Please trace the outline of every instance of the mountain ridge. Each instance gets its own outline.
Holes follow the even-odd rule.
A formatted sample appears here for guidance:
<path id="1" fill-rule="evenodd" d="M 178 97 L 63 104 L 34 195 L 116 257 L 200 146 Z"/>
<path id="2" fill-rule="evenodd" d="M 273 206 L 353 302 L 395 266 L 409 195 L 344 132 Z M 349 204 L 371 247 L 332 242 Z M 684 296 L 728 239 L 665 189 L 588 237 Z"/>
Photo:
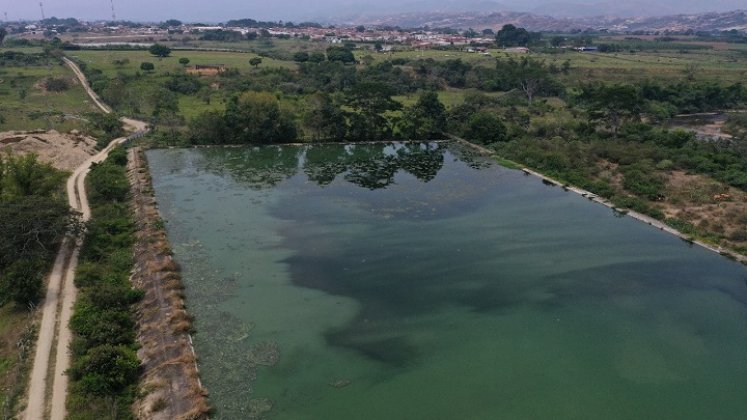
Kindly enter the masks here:
<path id="1" fill-rule="evenodd" d="M 573 17 L 559 15 L 553 16 L 528 12 L 500 11 L 490 12 L 470 11 L 458 12 L 442 11 L 424 12 L 407 12 L 374 16 L 359 15 L 328 19 L 328 23 L 347 25 L 366 25 L 412 27 L 430 27 L 434 28 L 445 27 L 460 29 L 474 28 L 479 29 L 489 28 L 498 29 L 506 24 L 513 24 L 534 31 L 565 31 L 577 29 L 608 30 L 618 32 L 649 31 L 671 32 L 698 31 L 722 31 L 735 29 L 741 32 L 747 32 L 747 10 L 736 10 L 728 12 L 713 12 L 644 17 L 606 15 L 585 16 L 581 15 Z"/>

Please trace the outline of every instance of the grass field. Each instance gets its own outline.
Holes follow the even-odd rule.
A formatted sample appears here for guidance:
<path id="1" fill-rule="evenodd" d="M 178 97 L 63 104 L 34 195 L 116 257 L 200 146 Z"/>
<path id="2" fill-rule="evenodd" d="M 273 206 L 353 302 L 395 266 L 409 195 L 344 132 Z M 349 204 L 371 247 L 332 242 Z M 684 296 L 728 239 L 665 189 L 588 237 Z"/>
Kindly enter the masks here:
<path id="1" fill-rule="evenodd" d="M 179 58 L 185 57 L 189 59 L 189 66 L 200 65 L 223 65 L 230 68 L 235 68 L 241 71 L 247 71 L 251 69 L 249 60 L 257 55 L 252 53 L 184 50 L 174 50 L 170 57 L 160 59 L 143 50 L 123 51 L 83 50 L 70 52 L 68 55 L 112 75 L 118 72 L 133 73 L 140 70 L 141 62 L 152 62 L 155 66 L 154 75 L 161 75 L 180 71 L 185 67 L 178 62 Z M 274 67 L 295 68 L 296 64 L 291 61 L 284 61 L 263 57 L 261 67 Z M 125 64 L 115 64 L 116 60 L 121 62 L 126 59 L 130 61 Z"/>
<path id="2" fill-rule="evenodd" d="M 431 59 L 439 61 L 458 59 L 477 65 L 491 66 L 495 59 L 501 59 L 530 57 L 560 66 L 566 60 L 570 61 L 573 70 L 568 76 L 562 77 L 564 81 L 572 83 L 595 80 L 621 82 L 649 79 L 660 80 L 671 80 L 684 79 L 687 67 L 695 65 L 695 79 L 733 83 L 747 80 L 747 46 L 736 44 L 721 45 L 705 43 L 711 49 L 685 50 L 664 49 L 656 51 L 605 53 L 581 52 L 570 50 L 563 50 L 556 53 L 535 53 L 523 54 L 494 49 L 489 49 L 490 57 L 465 51 L 413 50 L 394 51 L 385 53 L 377 53 L 365 50 L 356 50 L 356 56 L 359 60 L 368 54 L 377 62 L 398 58 L 411 59 Z"/>
<path id="3" fill-rule="evenodd" d="M 361 61 L 369 55 L 375 63 L 399 58 L 411 60 L 423 59 L 444 60 L 460 59 L 473 65 L 491 67 L 497 59 L 532 57 L 560 67 L 568 60 L 571 67 L 570 73 L 557 75 L 566 86 L 573 87 L 583 82 L 597 81 L 612 82 L 628 82 L 648 79 L 674 82 L 686 80 L 688 71 L 698 80 L 731 83 L 747 80 L 747 48 L 738 44 L 708 44 L 694 48 L 682 48 L 682 43 L 669 44 L 646 41 L 649 45 L 639 51 L 627 50 L 615 53 L 583 53 L 566 49 L 525 54 L 508 52 L 494 48 L 489 50 L 490 56 L 459 50 L 416 50 L 398 46 L 395 51 L 380 53 L 372 51 L 369 44 L 361 44 L 355 51 L 356 58 Z M 128 88 L 142 98 L 137 107 L 143 115 L 148 115 L 151 110 L 147 96 L 157 86 L 163 86 L 170 75 L 185 70 L 178 60 L 183 57 L 190 59 L 189 65 L 221 65 L 238 70 L 245 75 L 256 70 L 249 65 L 249 59 L 257 56 L 256 51 L 288 59 L 263 58 L 259 68 L 281 68 L 293 70 L 298 66 L 290 58 L 295 51 L 323 50 L 329 45 L 323 42 L 294 39 L 265 40 L 233 42 L 203 41 L 175 41 L 170 44 L 178 49 L 186 47 L 243 50 L 239 51 L 173 50 L 170 57 L 159 59 L 143 50 L 127 51 L 86 50 L 69 52 L 70 56 L 104 72 L 109 79 L 121 74 L 129 75 L 142 74 L 130 82 Z M 209 95 L 209 101 L 204 97 L 208 93 L 192 96 L 178 94 L 179 111 L 187 121 L 205 110 L 223 109 L 226 97 L 218 89 Z M 455 88 L 439 92 L 439 98 L 448 108 L 463 102 L 464 92 Z M 408 106 L 416 101 L 417 94 L 394 97 L 402 103 Z M 149 73 L 140 71 L 141 62 L 154 62 L 155 70 Z M 206 77 L 205 82 L 214 83 Z"/>
<path id="4" fill-rule="evenodd" d="M 55 129 L 59 131 L 65 131 L 82 126 L 77 118 L 86 113 L 97 111 L 82 88 L 69 69 L 62 65 L 54 64 L 49 66 L 5 67 L 0 67 L 0 114 L 3 118 L 0 122 L 0 131 L 18 130 Z M 71 88 L 62 92 L 47 92 L 43 85 L 43 81 L 50 77 L 68 79 Z"/>
<path id="5" fill-rule="evenodd" d="M 467 90 L 453 89 L 448 90 L 437 91 L 439 99 L 444 105 L 447 108 L 449 108 L 460 105 L 464 103 L 465 95 L 468 91 Z M 419 92 L 406 95 L 401 95 L 393 96 L 393 99 L 405 106 L 410 106 L 415 104 L 419 97 Z M 500 97 L 506 93 L 500 92 L 483 92 L 484 95 L 490 97 Z"/>
<path id="6" fill-rule="evenodd" d="M 28 332 L 33 331 L 33 320 L 26 309 L 20 308 L 12 303 L 0 307 L 0 418 L 13 418 L 13 408 L 25 387 L 30 358 L 31 343 Z"/>

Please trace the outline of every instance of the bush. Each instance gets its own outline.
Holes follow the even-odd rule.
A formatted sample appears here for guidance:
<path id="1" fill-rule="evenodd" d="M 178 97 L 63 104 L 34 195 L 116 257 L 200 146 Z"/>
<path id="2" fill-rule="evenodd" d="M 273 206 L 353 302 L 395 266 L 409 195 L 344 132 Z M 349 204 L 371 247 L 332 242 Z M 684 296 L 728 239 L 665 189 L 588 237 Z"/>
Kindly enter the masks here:
<path id="1" fill-rule="evenodd" d="M 139 362 L 134 351 L 124 346 L 114 346 L 109 344 L 92 348 L 82 357 L 75 362 L 69 372 L 75 383 L 75 388 L 85 394 L 100 396 L 112 395 L 123 391 L 128 387 L 136 383 L 139 375 Z"/>
<path id="2" fill-rule="evenodd" d="M 152 44 L 148 49 L 149 52 L 153 55 L 161 58 L 168 57 L 171 53 L 171 49 L 168 47 L 164 45 L 158 44 Z"/>
<path id="3" fill-rule="evenodd" d="M 37 259 L 21 259 L 11 264 L 4 275 L 0 279 L 0 307 L 8 300 L 13 300 L 18 304 L 24 306 L 36 304 L 42 296 L 43 281 L 45 269 L 47 265 L 43 260 Z"/>
<path id="4" fill-rule="evenodd" d="M 129 183 L 125 175 L 125 171 L 123 167 L 105 162 L 100 164 L 96 164 L 91 170 L 90 183 L 92 190 L 92 196 L 105 201 L 122 202 L 126 200 L 129 189 Z"/>
<path id="5" fill-rule="evenodd" d="M 70 87 L 70 83 L 67 79 L 63 78 L 50 78 L 45 79 L 44 85 L 47 91 L 56 92 L 60 92 L 68 90 Z"/>
<path id="6" fill-rule="evenodd" d="M 624 188 L 638 195 L 644 196 L 650 200 L 657 200 L 663 198 L 664 182 L 663 177 L 651 169 L 647 169 L 641 165 L 636 165 L 628 169 L 624 170 L 624 175 L 623 184 Z"/>
<path id="7" fill-rule="evenodd" d="M 471 116 L 468 121 L 463 134 L 466 139 L 481 144 L 488 144 L 505 141 L 507 140 L 507 130 L 505 126 L 497 116 L 492 113 L 485 111 L 479 111 Z"/>
<path id="8" fill-rule="evenodd" d="M 144 292 L 130 288 L 129 277 L 132 266 L 132 251 L 134 226 L 126 199 L 129 189 L 124 167 L 127 161 L 126 151 L 121 146 L 113 149 L 108 159 L 92 168 L 88 178 L 91 200 L 92 214 L 75 281 L 80 290 L 80 296 L 75 306 L 70 326 L 74 334 L 71 350 L 74 361 L 70 370 L 71 390 L 67 403 L 71 418 L 87 419 L 104 418 L 129 418 L 139 375 L 139 363 L 135 353 L 135 331 L 136 325 L 132 305 L 142 298 Z"/>
<path id="9" fill-rule="evenodd" d="M 195 76 L 187 74 L 175 74 L 165 83 L 165 87 L 171 91 L 188 95 L 198 92 L 202 86 L 202 84 L 199 79 Z"/>

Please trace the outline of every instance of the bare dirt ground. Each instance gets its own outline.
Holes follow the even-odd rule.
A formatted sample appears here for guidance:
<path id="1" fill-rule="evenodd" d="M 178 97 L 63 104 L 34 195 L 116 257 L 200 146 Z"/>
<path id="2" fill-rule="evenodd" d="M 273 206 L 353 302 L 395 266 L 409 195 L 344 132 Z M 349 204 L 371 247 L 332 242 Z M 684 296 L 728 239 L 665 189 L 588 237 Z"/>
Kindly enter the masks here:
<path id="1" fill-rule="evenodd" d="M 722 243 L 726 248 L 741 249 L 747 248 L 747 193 L 741 190 L 711 179 L 702 175 L 688 174 L 682 171 L 673 171 L 668 178 L 666 199 L 660 204 L 667 217 L 676 218 L 692 224 L 704 232 L 708 232 L 725 237 Z"/>
<path id="2" fill-rule="evenodd" d="M 96 140 L 75 131 L 68 133 L 62 133 L 52 130 L 43 132 L 34 131 L 30 132 L 0 132 L 0 152 L 8 151 L 13 154 L 23 154 L 34 153 L 38 155 L 40 161 L 50 164 L 59 170 L 72 171 L 96 153 Z"/>

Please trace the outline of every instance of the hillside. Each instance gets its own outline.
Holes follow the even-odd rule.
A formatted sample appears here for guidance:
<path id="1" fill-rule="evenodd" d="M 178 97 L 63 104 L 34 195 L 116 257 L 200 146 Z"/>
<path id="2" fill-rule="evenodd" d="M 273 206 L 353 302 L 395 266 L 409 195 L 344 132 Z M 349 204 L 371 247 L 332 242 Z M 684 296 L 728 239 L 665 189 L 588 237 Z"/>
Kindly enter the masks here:
<path id="1" fill-rule="evenodd" d="M 536 31 L 568 31 L 576 29 L 606 29 L 623 32 L 630 31 L 709 31 L 737 30 L 747 32 L 747 11 L 739 10 L 730 12 L 714 13 L 687 14 L 653 17 L 580 16 L 576 17 L 558 17 L 522 12 L 432 12 L 406 13 L 369 17 L 357 16 L 335 19 L 334 23 L 354 25 L 358 24 L 412 27 L 491 28 L 499 28 L 506 24 L 512 24 Z"/>

